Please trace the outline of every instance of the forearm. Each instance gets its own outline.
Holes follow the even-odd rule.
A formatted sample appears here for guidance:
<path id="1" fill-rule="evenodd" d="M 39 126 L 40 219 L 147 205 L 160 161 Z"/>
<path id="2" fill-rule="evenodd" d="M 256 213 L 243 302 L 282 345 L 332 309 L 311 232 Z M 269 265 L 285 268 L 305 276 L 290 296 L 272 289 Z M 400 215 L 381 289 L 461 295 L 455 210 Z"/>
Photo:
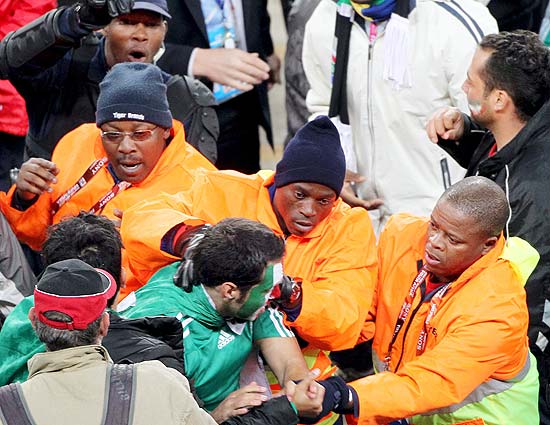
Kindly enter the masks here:
<path id="1" fill-rule="evenodd" d="M 464 132 L 462 137 L 458 140 L 445 140 L 441 138 L 438 139 L 438 145 L 448 153 L 464 168 L 468 168 L 470 162 L 475 151 L 486 133 L 486 130 L 471 120 L 469 116 L 463 113 L 464 123 Z"/>
<path id="2" fill-rule="evenodd" d="M 51 11 L 19 29 L 7 35 L 0 44 L 0 77 L 5 78 L 12 77 L 16 79 L 21 77 L 35 75 L 54 65 L 72 48 L 78 45 L 79 39 L 91 32 L 80 29 L 76 21 L 73 9 L 69 8 L 60 8 Z"/>

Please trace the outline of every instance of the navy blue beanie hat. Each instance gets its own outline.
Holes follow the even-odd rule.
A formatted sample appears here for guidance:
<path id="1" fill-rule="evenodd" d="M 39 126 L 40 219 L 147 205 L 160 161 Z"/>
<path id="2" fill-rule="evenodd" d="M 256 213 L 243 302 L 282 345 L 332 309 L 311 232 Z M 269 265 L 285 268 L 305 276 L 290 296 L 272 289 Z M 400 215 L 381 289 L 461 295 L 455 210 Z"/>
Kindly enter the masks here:
<path id="1" fill-rule="evenodd" d="M 96 122 L 98 127 L 107 122 L 114 121 L 142 121 L 152 123 L 164 128 L 172 128 L 172 118 L 167 99 L 167 88 L 163 80 L 161 71 L 156 65 L 136 62 L 127 62 L 114 65 L 100 84 L 100 93 L 97 101 Z"/>
<path id="2" fill-rule="evenodd" d="M 290 141 L 283 154 L 281 161 L 277 164 L 274 180 L 276 188 L 296 182 L 306 182 L 322 184 L 334 190 L 338 197 L 343 186 L 346 169 L 345 157 L 341 146 L 339 134 L 337 129 L 328 117 L 321 116 L 303 126 Z"/>

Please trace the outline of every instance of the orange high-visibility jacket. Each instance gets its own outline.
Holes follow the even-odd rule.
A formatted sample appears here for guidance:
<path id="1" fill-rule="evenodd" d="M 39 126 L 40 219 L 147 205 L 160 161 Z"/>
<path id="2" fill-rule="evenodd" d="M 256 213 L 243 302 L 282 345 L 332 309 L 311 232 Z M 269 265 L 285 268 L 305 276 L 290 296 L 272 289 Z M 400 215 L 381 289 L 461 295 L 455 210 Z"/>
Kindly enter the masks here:
<path id="1" fill-rule="evenodd" d="M 377 270 L 375 239 L 368 213 L 362 208 L 350 208 L 339 199 L 328 217 L 317 226 L 305 237 L 290 235 L 286 240 L 286 252 L 283 263 L 285 273 L 302 281 L 303 301 L 301 312 L 296 321 L 288 324 L 316 348 L 328 350 L 346 349 L 354 346 L 370 307 Z M 121 231 L 133 272 L 141 282 L 145 283 L 152 274 L 161 267 L 178 259 L 160 250 L 162 237 L 173 227 L 184 222 L 189 225 L 208 223 L 214 224 L 227 217 L 242 217 L 258 221 L 268 226 L 277 234 L 283 234 L 273 210 L 268 190 L 273 181 L 273 174 L 264 180 L 261 173 L 249 176 L 230 171 L 201 173 L 189 191 L 172 196 L 163 195 L 154 200 L 144 202 L 126 211 L 122 221 Z"/>
<path id="2" fill-rule="evenodd" d="M 417 291 L 408 316 L 394 344 L 389 365 L 390 372 L 383 372 L 350 383 L 358 393 L 360 401 L 360 424 L 385 423 L 395 419 L 411 417 L 420 413 L 428 416 L 415 416 L 410 423 L 414 424 L 495 423 L 533 423 L 522 419 L 536 416 L 538 383 L 535 363 L 530 361 L 527 336 L 528 314 L 523 283 L 508 259 L 502 258 L 504 240 L 502 235 L 495 247 L 463 272 L 457 280 L 451 283 L 427 329 L 427 344 L 423 354 L 417 354 L 417 343 L 430 307 L 430 301 L 421 303 L 421 290 Z M 390 219 L 379 240 L 379 279 L 371 315 L 375 317 L 375 332 L 373 344 L 373 353 L 377 370 L 384 371 L 384 361 L 405 298 L 417 274 L 418 261 L 423 259 L 428 220 L 399 213 Z M 482 417 L 485 422 L 464 422 Z"/>
<path id="3" fill-rule="evenodd" d="M 51 211 L 52 205 L 59 196 L 63 194 L 81 178 L 92 162 L 106 156 L 100 137 L 100 131 L 95 124 L 84 124 L 63 137 L 55 148 L 52 159 L 60 170 L 56 184 L 52 185 L 53 192 L 40 195 L 37 201 L 25 211 L 20 211 L 10 206 L 15 189 L 15 184 L 7 194 L 0 192 L 0 206 L 2 210 L 19 240 L 26 243 L 36 250 L 40 250 L 46 236 L 47 227 L 67 216 L 75 216 L 82 210 L 87 211 L 114 186 L 114 179 L 105 166 L 75 195 L 53 215 Z M 116 219 L 113 213 L 114 208 L 124 211 L 138 202 L 163 192 L 174 193 L 190 188 L 197 169 L 216 169 L 209 161 L 185 141 L 183 125 L 174 119 L 173 124 L 173 138 L 162 154 L 157 164 L 145 180 L 122 191 L 105 206 L 102 214 L 112 219 Z M 132 280 L 129 275 L 128 286 L 132 286 Z"/>

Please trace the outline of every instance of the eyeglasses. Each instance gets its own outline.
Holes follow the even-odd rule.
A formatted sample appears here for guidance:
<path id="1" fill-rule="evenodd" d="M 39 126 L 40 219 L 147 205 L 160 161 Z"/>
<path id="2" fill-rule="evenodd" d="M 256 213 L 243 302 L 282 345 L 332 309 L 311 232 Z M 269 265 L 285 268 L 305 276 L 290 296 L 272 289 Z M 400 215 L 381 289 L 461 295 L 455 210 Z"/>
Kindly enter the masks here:
<path id="1" fill-rule="evenodd" d="M 125 136 L 130 137 L 133 141 L 138 142 L 143 142 L 151 138 L 153 132 L 159 127 L 157 126 L 150 129 L 144 129 L 138 130 L 131 132 L 107 131 L 101 131 L 101 137 L 104 142 L 115 143 L 120 143 L 124 140 Z"/>

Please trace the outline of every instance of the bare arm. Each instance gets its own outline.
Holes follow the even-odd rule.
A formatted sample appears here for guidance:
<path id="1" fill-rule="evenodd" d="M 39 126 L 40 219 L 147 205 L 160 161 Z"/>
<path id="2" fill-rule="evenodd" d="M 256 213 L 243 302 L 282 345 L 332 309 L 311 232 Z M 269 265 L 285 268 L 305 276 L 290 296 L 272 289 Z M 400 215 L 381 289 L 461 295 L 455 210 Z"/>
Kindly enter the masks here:
<path id="1" fill-rule="evenodd" d="M 296 339 L 292 337 L 275 337 L 273 338 L 266 338 L 258 340 L 257 343 L 266 361 L 282 386 L 290 380 L 300 380 L 305 378 L 308 374 L 308 369 Z"/>

